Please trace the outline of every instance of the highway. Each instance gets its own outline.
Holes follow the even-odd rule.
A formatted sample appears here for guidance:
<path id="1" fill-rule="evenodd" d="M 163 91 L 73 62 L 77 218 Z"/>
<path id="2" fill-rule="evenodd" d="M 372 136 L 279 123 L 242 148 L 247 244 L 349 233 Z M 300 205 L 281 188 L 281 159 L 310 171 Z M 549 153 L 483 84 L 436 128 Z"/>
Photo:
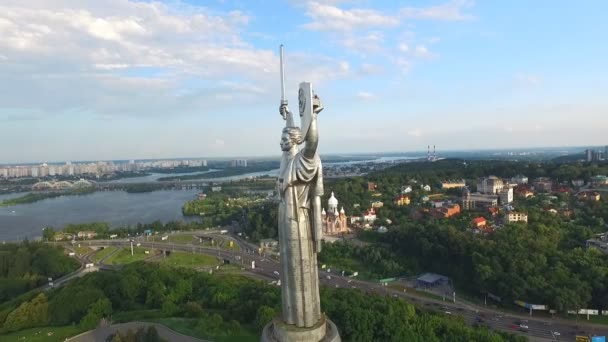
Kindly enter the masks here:
<path id="1" fill-rule="evenodd" d="M 608 326 L 593 324 L 582 321 L 577 322 L 560 319 L 537 318 L 524 315 L 509 314 L 488 308 L 457 300 L 456 303 L 438 300 L 417 294 L 395 290 L 378 283 L 363 281 L 354 278 L 346 277 L 319 269 L 320 284 L 337 288 L 349 288 L 358 289 L 367 293 L 372 293 L 399 298 L 405 298 L 419 308 L 437 312 L 447 315 L 462 317 L 469 324 L 485 325 L 489 328 L 527 336 L 532 341 L 574 341 L 576 335 L 599 335 L 608 336 Z M 231 239 L 239 244 L 240 252 L 235 252 L 219 248 L 188 244 L 180 244 L 168 242 L 147 242 L 143 240 L 136 241 L 141 247 L 169 251 L 180 251 L 192 253 L 201 253 L 218 257 L 229 261 L 233 264 L 241 265 L 244 271 L 258 278 L 274 281 L 279 279 L 280 266 L 278 262 L 270 258 L 258 255 L 256 251 L 251 250 L 251 245 L 225 235 L 224 239 Z M 80 243 L 91 247 L 114 246 L 130 247 L 130 241 L 123 240 L 94 240 Z M 252 261 L 255 261 L 255 268 L 252 269 Z"/>

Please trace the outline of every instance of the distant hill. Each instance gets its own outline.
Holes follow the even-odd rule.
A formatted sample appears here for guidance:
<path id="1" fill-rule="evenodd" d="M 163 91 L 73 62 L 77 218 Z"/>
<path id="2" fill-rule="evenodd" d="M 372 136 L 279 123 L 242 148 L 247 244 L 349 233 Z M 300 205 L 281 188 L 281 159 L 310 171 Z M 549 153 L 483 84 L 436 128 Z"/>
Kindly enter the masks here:
<path id="1" fill-rule="evenodd" d="M 585 154 L 583 153 L 578 153 L 576 154 L 570 154 L 557 157 L 552 159 L 551 161 L 558 164 L 563 163 L 568 163 L 580 161 L 584 161 L 585 159 Z"/>

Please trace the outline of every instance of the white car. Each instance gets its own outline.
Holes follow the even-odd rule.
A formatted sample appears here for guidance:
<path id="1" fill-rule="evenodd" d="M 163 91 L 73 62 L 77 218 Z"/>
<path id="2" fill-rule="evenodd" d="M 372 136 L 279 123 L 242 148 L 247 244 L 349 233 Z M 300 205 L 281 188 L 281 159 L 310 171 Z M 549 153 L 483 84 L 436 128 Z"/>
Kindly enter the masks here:
<path id="1" fill-rule="evenodd" d="M 553 335 L 558 336 L 562 335 L 558 332 L 556 331 L 555 331 L 554 330 Z"/>
<path id="2" fill-rule="evenodd" d="M 529 329 L 528 325 L 522 324 L 520 324 L 519 327 L 523 329 Z"/>
<path id="3" fill-rule="evenodd" d="M 274 274 L 278 276 L 280 275 L 278 271 L 273 271 Z"/>

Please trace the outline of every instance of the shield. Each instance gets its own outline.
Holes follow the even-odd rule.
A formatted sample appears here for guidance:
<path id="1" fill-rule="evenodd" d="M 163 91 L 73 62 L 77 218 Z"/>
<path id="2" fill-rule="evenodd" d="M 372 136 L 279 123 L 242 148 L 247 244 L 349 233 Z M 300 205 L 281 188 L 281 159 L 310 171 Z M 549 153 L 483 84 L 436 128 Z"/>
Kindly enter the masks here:
<path id="1" fill-rule="evenodd" d="M 302 82 L 299 86 L 299 90 L 298 99 L 299 103 L 300 123 L 300 127 L 303 138 L 306 138 L 312 120 L 313 110 L 313 101 L 312 84 L 308 82 Z"/>

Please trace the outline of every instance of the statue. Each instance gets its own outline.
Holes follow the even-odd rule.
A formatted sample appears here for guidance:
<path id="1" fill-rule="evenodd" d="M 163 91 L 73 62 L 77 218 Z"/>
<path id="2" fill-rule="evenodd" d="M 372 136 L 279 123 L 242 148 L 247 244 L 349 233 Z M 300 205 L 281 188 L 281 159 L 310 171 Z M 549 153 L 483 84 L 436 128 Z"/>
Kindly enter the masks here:
<path id="1" fill-rule="evenodd" d="M 321 219 L 321 198 L 323 191 L 322 164 L 317 152 L 318 140 L 317 116 L 324 109 L 318 96 L 313 94 L 311 83 L 304 82 L 300 84 L 299 105 L 302 128 L 295 126 L 292 114 L 289 110 L 283 93 L 279 112 L 287 124 L 282 131 L 280 145 L 283 152 L 277 183 L 277 189 L 280 199 L 278 216 L 279 242 L 281 265 L 280 273 L 282 301 L 282 316 L 264 327 L 262 341 L 278 341 L 283 342 L 300 341 L 305 342 L 340 341 L 337 329 L 334 324 L 321 314 L 319 291 L 319 281 L 317 263 L 317 254 L 321 249 L 322 224 Z M 300 144 L 304 144 L 304 149 L 299 149 Z"/>

